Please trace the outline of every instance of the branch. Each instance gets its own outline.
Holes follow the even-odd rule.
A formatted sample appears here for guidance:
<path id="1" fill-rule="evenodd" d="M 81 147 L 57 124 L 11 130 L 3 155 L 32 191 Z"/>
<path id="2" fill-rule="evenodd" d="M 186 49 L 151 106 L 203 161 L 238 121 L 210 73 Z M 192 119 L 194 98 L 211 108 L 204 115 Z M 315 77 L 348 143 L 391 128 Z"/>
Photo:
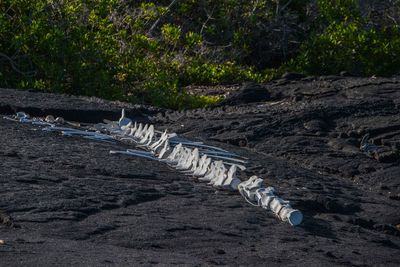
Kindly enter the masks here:
<path id="1" fill-rule="evenodd" d="M 0 52 L 0 56 L 9 61 L 11 68 L 16 72 L 24 76 L 28 76 L 32 77 L 36 75 L 36 71 L 32 71 L 24 72 L 20 70 L 19 70 L 14 61 L 14 60 L 5 54 Z"/>
<path id="2" fill-rule="evenodd" d="M 150 28 L 148 32 L 148 35 L 151 35 L 152 32 L 161 20 L 161 18 L 167 14 L 175 3 L 177 2 L 177 0 L 173 0 L 167 8 L 167 11 L 155 21 L 155 22 Z"/>

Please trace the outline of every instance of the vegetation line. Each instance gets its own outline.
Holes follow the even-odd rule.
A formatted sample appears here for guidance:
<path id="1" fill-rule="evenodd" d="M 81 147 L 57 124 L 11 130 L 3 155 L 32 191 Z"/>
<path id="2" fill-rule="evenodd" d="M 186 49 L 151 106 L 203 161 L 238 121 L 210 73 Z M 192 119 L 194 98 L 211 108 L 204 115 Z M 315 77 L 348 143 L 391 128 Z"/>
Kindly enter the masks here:
<path id="1" fill-rule="evenodd" d="M 20 0 L 5 0 L 0 2 L 0 86 L 84 95 L 89 95 L 179 109 L 201 107 L 215 103 L 221 99 L 217 96 L 198 96 L 188 93 L 184 88 L 190 85 L 219 85 L 240 83 L 245 81 L 266 82 L 277 77 L 288 71 L 313 75 L 336 74 L 344 71 L 361 76 L 379 75 L 388 76 L 400 73 L 400 1 L 346 0 L 226 0 L 216 1 L 172 0 L 136 1 L 114 0 L 73 0 L 69 1 L 51 0 L 26 1 Z"/>

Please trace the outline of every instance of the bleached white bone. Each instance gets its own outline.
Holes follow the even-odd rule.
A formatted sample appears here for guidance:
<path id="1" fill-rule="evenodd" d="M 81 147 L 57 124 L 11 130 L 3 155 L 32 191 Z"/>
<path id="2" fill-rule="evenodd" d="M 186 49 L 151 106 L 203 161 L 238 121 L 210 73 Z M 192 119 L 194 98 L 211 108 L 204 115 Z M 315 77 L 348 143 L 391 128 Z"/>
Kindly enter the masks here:
<path id="1" fill-rule="evenodd" d="M 194 150 L 191 150 L 189 156 L 186 161 L 182 164 L 180 168 L 178 168 L 176 169 L 182 170 L 186 170 L 190 169 L 193 164 L 197 164 L 198 159 L 199 157 L 199 153 L 198 149 L 195 148 Z"/>
<path id="2" fill-rule="evenodd" d="M 128 136 L 133 137 L 135 132 L 136 132 L 137 128 L 137 122 L 134 122 L 134 124 L 129 130 L 127 133 Z"/>
<path id="3" fill-rule="evenodd" d="M 149 147 L 154 140 L 154 132 L 150 133 L 148 140 L 149 141 L 145 144 L 143 144 L 147 147 Z"/>
<path id="4" fill-rule="evenodd" d="M 167 158 L 167 160 L 172 161 L 170 162 L 175 162 L 179 154 L 182 153 L 183 148 L 182 144 L 178 144 L 178 145 L 174 147 L 173 151 L 171 153 Z"/>
<path id="5" fill-rule="evenodd" d="M 161 135 L 160 139 L 155 142 L 154 143 L 150 145 L 149 149 L 151 150 L 155 150 L 156 147 L 160 145 L 160 143 L 163 143 L 166 139 L 167 141 L 168 137 L 167 130 L 165 130 L 165 132 Z"/>
<path id="6" fill-rule="evenodd" d="M 258 202 L 256 200 L 256 190 L 262 188 L 264 184 L 264 180 L 260 178 L 257 177 L 259 176 L 251 176 L 248 180 L 243 182 L 238 185 L 238 189 L 240 193 L 250 204 L 258 206 Z"/>
<path id="7" fill-rule="evenodd" d="M 209 183 L 209 185 L 214 185 L 212 186 L 218 187 L 222 185 L 224 181 L 227 177 L 226 173 L 227 171 L 223 163 L 218 169 L 215 176 Z"/>
<path id="8" fill-rule="evenodd" d="M 148 124 L 145 124 L 139 131 L 139 128 L 135 134 L 136 141 L 137 139 L 138 141 L 141 140 L 147 131 L 148 127 L 149 127 Z"/>
<path id="9" fill-rule="evenodd" d="M 139 138 L 143 129 L 143 127 L 142 123 L 139 123 L 138 129 L 135 131 L 134 136 L 135 138 Z"/>
<path id="10" fill-rule="evenodd" d="M 145 124 L 145 125 L 141 133 L 141 134 L 140 138 L 144 137 L 147 132 L 149 128 L 149 124 Z"/>
<path id="11" fill-rule="evenodd" d="M 64 135 L 66 135 L 73 136 L 71 135 L 86 136 L 95 136 L 95 135 L 99 136 L 103 136 L 108 138 L 112 138 L 113 137 L 105 134 L 102 134 L 98 132 L 94 132 L 78 130 L 63 130 L 60 132 Z"/>
<path id="12" fill-rule="evenodd" d="M 105 142 L 115 144 L 115 143 L 114 139 L 107 138 L 96 136 L 83 136 L 83 138 L 97 141 Z"/>
<path id="13" fill-rule="evenodd" d="M 237 190 L 238 186 L 241 182 L 241 180 L 236 177 L 236 173 L 237 169 L 236 165 L 232 165 L 229 169 L 228 174 L 227 172 L 227 177 L 221 186 L 223 188 L 221 189 L 232 190 Z"/>
<path id="14" fill-rule="evenodd" d="M 235 158 L 228 157 L 215 155 L 209 154 L 208 153 L 209 157 L 219 159 L 235 162 L 235 163 L 239 163 L 246 164 L 247 162 L 247 161 Z"/>
<path id="15" fill-rule="evenodd" d="M 140 153 L 134 153 L 126 151 L 118 151 L 112 150 L 111 149 L 110 154 L 124 154 L 137 157 L 140 157 L 153 160 L 159 161 L 159 159 L 153 156 L 148 155 Z"/>
<path id="16" fill-rule="evenodd" d="M 121 130 L 125 132 L 125 131 L 130 130 L 133 124 L 131 120 L 128 124 L 124 125 L 121 126 Z"/>
<path id="17" fill-rule="evenodd" d="M 163 147 L 167 141 L 169 145 L 169 139 L 165 137 L 154 147 L 150 149 L 154 152 L 155 152 L 159 150 L 159 148 Z"/>
<path id="18" fill-rule="evenodd" d="M 121 116 L 118 122 L 119 127 L 125 126 L 132 122 L 131 119 L 127 118 L 126 119 L 125 113 L 125 109 L 122 109 L 121 114 Z"/>
<path id="19" fill-rule="evenodd" d="M 191 162 L 186 166 L 187 171 L 184 172 L 186 173 L 191 173 L 191 174 L 197 169 L 199 164 L 200 164 L 199 151 L 196 147 L 194 150 L 192 150 Z"/>
<path id="20" fill-rule="evenodd" d="M 185 169 L 185 167 L 191 159 L 192 155 L 192 150 L 185 147 L 181 154 L 179 158 L 178 159 L 177 163 L 175 167 L 176 169 L 181 170 Z"/>
<path id="21" fill-rule="evenodd" d="M 222 161 L 216 161 L 212 162 L 205 176 L 198 179 L 200 181 L 209 182 L 213 180 L 219 174 L 219 170 L 220 170 L 223 163 Z"/>
<path id="22" fill-rule="evenodd" d="M 224 164 L 231 166 L 234 165 L 238 168 L 243 171 L 246 170 L 246 166 L 240 164 L 229 162 L 224 161 L 223 160 Z"/>
<path id="23" fill-rule="evenodd" d="M 178 152 L 179 154 L 182 152 L 178 151 L 183 148 L 180 148 L 174 147 L 171 152 L 167 157 L 166 159 L 165 159 L 167 163 L 171 164 L 175 164 L 178 156 Z"/>
<path id="24" fill-rule="evenodd" d="M 137 153 L 147 155 L 153 155 L 153 153 L 147 151 L 137 150 L 132 149 L 128 149 L 125 151 L 132 153 Z"/>
<path id="25" fill-rule="evenodd" d="M 190 170 L 183 172 L 193 176 L 196 172 L 200 171 L 205 162 L 207 158 L 207 155 L 204 155 L 200 158 L 198 158 L 193 161 L 192 166 Z"/>
<path id="26" fill-rule="evenodd" d="M 55 127 L 55 124 L 53 123 L 51 123 L 44 121 L 40 118 L 32 118 L 31 121 L 32 124 L 35 125 L 44 126 L 51 127 Z"/>
<path id="27" fill-rule="evenodd" d="M 217 168 L 216 169 L 216 164 L 215 162 L 211 162 L 211 163 L 207 169 L 207 170 L 204 176 L 199 178 L 198 179 L 198 180 L 203 182 L 207 182 L 211 181 L 211 180 L 215 175 Z"/>
<path id="28" fill-rule="evenodd" d="M 278 218 L 289 223 L 293 226 L 299 225 L 302 221 L 303 217 L 302 213 L 298 210 L 291 208 L 289 201 L 286 201 L 276 196 L 275 191 L 273 187 L 268 187 L 266 188 L 261 188 L 256 191 L 256 199 L 261 207 L 268 210 L 272 211 Z"/>
<path id="29" fill-rule="evenodd" d="M 207 157 L 205 161 L 201 167 L 202 168 L 200 168 L 193 173 L 193 175 L 198 176 L 204 176 L 206 174 L 209 167 L 211 163 L 211 158 L 209 158 Z"/>
<path id="30" fill-rule="evenodd" d="M 178 143 L 182 143 L 184 145 L 195 147 L 202 148 L 206 148 L 215 150 L 223 152 L 229 152 L 227 151 L 217 147 L 205 145 L 200 142 L 191 142 L 177 141 L 171 140 L 171 144 Z"/>
<path id="31" fill-rule="evenodd" d="M 179 154 L 178 152 L 173 160 L 170 160 L 171 165 L 175 166 L 175 167 L 179 164 L 183 164 L 183 163 L 186 159 L 188 155 L 188 154 L 185 147 L 181 147 L 183 148 L 179 151 Z"/>
<path id="32" fill-rule="evenodd" d="M 167 140 L 166 140 L 163 147 L 158 156 L 159 159 L 162 159 L 164 157 L 165 153 L 169 151 L 170 149 L 169 141 Z"/>
<path id="33" fill-rule="evenodd" d="M 144 134 L 143 138 L 138 142 L 141 144 L 147 143 L 148 139 L 153 132 L 154 135 L 154 125 L 150 125 Z"/>
<path id="34" fill-rule="evenodd" d="M 212 155 L 214 155 L 228 156 L 244 159 L 248 159 L 243 157 L 242 157 L 234 153 L 228 152 L 217 151 L 209 150 L 201 150 L 201 153 Z"/>

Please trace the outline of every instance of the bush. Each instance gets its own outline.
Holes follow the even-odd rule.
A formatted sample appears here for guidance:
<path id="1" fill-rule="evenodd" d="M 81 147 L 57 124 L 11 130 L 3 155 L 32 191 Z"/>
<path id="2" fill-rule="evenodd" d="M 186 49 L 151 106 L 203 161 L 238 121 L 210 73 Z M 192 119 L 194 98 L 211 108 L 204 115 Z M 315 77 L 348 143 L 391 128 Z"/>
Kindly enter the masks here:
<path id="1" fill-rule="evenodd" d="M 337 74 L 342 71 L 347 71 L 356 75 L 371 75 L 388 76 L 400 72 L 400 28 L 396 25 L 390 25 L 377 28 L 370 24 L 370 20 L 366 17 L 362 16 L 358 5 L 358 1 L 344 1 L 339 0 L 335 1 L 318 0 L 321 14 L 320 21 L 322 25 L 327 25 L 323 29 L 322 33 L 314 33 L 307 42 L 303 44 L 297 57 L 289 63 L 289 67 L 297 70 L 311 74 Z"/>
<path id="2" fill-rule="evenodd" d="M 182 89 L 189 84 L 210 85 L 248 81 L 265 82 L 282 74 L 283 70 L 292 70 L 315 74 L 337 73 L 343 70 L 365 75 L 389 75 L 399 71 L 400 47 L 399 27 L 393 21 L 400 20 L 396 15 L 400 10 L 400 4 L 384 5 L 385 9 L 373 17 L 369 9 L 361 10 L 357 0 L 284 0 L 276 1 L 260 0 L 256 1 L 240 0 L 202 1 L 186 0 L 174 1 L 72 0 L 68 1 L 52 0 L 25 1 L 21 0 L 2 0 L 0 4 L 0 87 L 34 88 L 38 90 L 97 96 L 104 98 L 138 102 L 179 109 L 212 104 L 219 100 L 214 97 L 198 97 L 190 95 Z M 381 21 L 375 17 L 386 18 Z"/>
<path id="3" fill-rule="evenodd" d="M 234 59 L 210 57 L 210 51 L 218 50 L 205 45 L 204 37 L 219 36 L 219 29 L 215 26 L 225 17 L 221 15 L 215 23 L 203 33 L 199 28 L 200 21 L 190 24 L 177 22 L 183 17 L 195 12 L 203 6 L 190 0 L 183 1 L 175 7 L 168 7 L 160 3 L 113 1 L 105 0 L 39 1 L 5 0 L 0 3 L 0 47 L 3 55 L 0 59 L 0 86 L 7 87 L 29 88 L 74 94 L 93 95 L 105 98 L 127 100 L 174 108 L 211 103 L 217 98 L 199 98 L 188 100 L 191 96 L 179 89 L 188 84 L 219 84 L 259 78 L 254 68 L 239 66 Z M 211 4 L 221 13 L 229 6 L 228 1 L 220 4 Z M 211 28 L 217 31 L 213 36 Z"/>

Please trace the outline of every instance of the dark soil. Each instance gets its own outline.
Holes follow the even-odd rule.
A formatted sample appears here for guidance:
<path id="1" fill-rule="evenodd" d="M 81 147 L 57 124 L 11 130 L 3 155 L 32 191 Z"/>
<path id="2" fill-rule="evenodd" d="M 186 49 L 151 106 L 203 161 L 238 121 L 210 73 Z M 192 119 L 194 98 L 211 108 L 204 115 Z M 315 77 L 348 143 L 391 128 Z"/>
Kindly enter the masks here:
<path id="1" fill-rule="evenodd" d="M 217 191 L 169 168 L 164 164 L 143 159 L 109 155 L 109 150 L 122 148 L 127 146 L 96 142 L 79 138 L 63 137 L 55 133 L 44 132 L 37 127 L 0 119 L 0 239 L 5 241 L 0 247 L 0 266 L 85 266 L 188 265 L 192 266 L 219 265 L 272 266 L 276 265 L 313 266 L 351 265 L 358 266 L 399 266 L 400 259 L 400 78 L 378 79 L 329 76 L 278 80 L 263 86 L 268 98 L 260 102 L 250 96 L 245 104 L 233 94 L 223 105 L 214 108 L 180 112 L 167 111 L 148 107 L 102 101 L 97 99 L 0 89 L 0 110 L 4 115 L 23 110 L 34 115 L 54 114 L 72 120 L 96 122 L 103 117 L 117 120 L 121 106 L 127 108 L 132 119 L 152 121 L 159 129 L 168 129 L 188 138 L 200 140 L 238 153 L 251 159 L 245 178 L 255 174 L 265 179 L 266 183 L 275 187 L 282 198 L 291 200 L 293 206 L 304 212 L 304 223 L 296 228 L 279 221 L 263 209 L 251 206 L 238 194 Z M 382 147 L 382 152 L 366 155 L 359 150 L 361 139 L 368 132 L 372 143 Z M 248 95 L 252 90 L 241 88 Z"/>

